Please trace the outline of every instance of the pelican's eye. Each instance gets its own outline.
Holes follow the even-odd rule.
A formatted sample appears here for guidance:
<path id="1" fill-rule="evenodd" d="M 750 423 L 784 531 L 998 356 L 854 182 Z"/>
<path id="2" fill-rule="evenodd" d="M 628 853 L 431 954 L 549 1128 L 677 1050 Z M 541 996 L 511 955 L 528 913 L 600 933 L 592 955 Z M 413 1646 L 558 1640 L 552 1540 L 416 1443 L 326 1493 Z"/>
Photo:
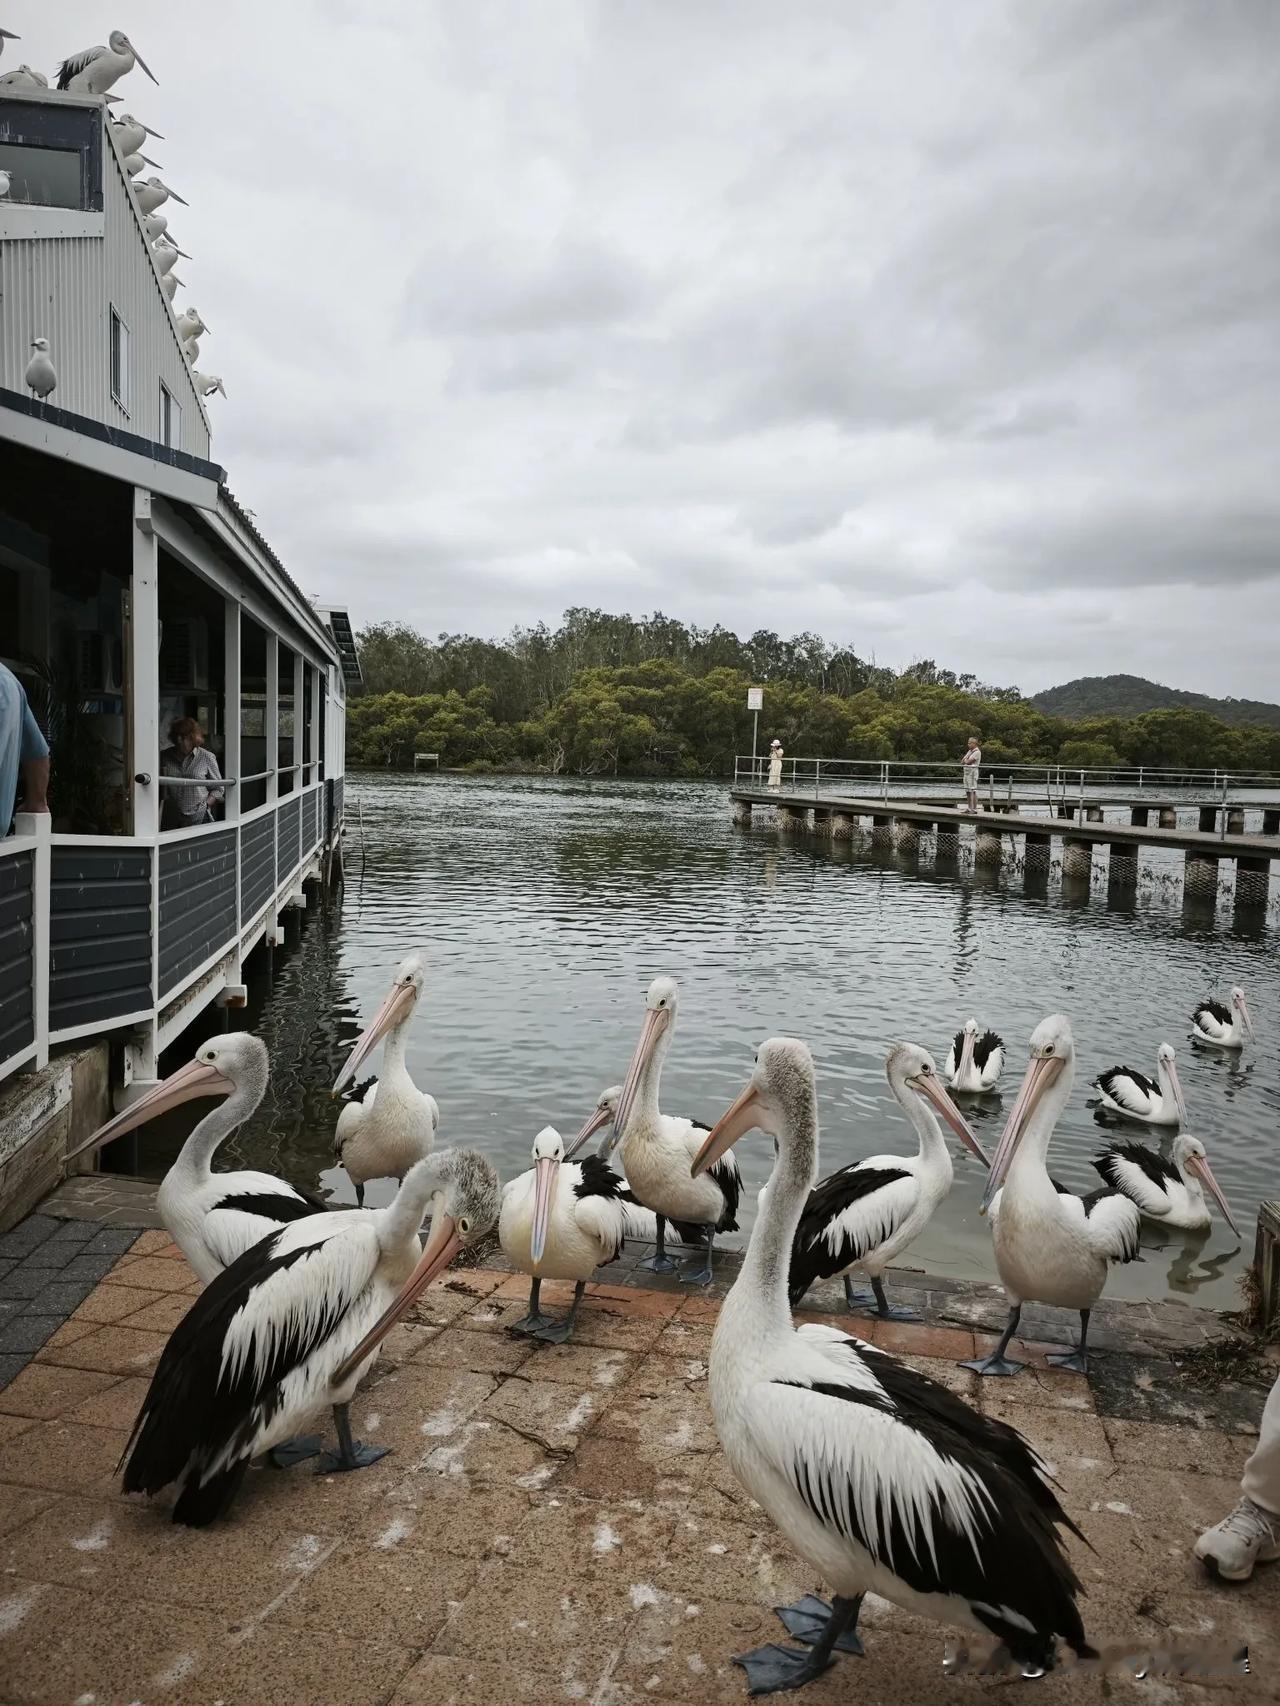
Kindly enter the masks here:
<path id="1" fill-rule="evenodd" d="M 460 1232 L 464 1237 L 469 1234 L 471 1222 L 467 1216 L 461 1216 L 458 1223 Z"/>
<path id="2" fill-rule="evenodd" d="M 1043 1052 L 1046 1057 L 1053 1054 L 1055 1045 L 1051 1044 L 1046 1045 Z"/>

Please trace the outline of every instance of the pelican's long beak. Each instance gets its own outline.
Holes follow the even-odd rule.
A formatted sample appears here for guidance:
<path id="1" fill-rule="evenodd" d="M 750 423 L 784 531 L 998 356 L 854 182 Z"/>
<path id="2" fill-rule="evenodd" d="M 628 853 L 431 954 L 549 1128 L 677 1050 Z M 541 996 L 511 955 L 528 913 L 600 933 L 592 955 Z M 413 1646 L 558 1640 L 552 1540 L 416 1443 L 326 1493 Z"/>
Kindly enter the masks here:
<path id="1" fill-rule="evenodd" d="M 89 1149 L 96 1149 L 150 1121 L 160 1114 L 189 1100 L 230 1094 L 235 1088 L 235 1084 L 210 1063 L 192 1060 L 134 1101 L 71 1153 L 78 1155 Z"/>
<path id="2" fill-rule="evenodd" d="M 646 1013 L 640 1036 L 635 1049 L 615 1112 L 613 1133 L 601 1150 L 604 1155 L 609 1155 L 625 1131 L 635 1100 L 642 1075 L 652 1056 L 669 1020 L 669 1010 L 665 1008 L 649 1008 Z"/>
<path id="3" fill-rule="evenodd" d="M 157 170 L 163 169 L 161 165 L 143 154 L 139 153 L 139 158 L 143 163 L 152 167 Z"/>
<path id="4" fill-rule="evenodd" d="M 1250 1039 L 1254 1039 L 1256 1035 L 1246 999 L 1242 996 L 1238 1005 L 1245 1028 Z"/>
<path id="5" fill-rule="evenodd" d="M 985 1214 L 1008 1172 L 1014 1153 L 1038 1104 L 1058 1076 L 1064 1064 L 1063 1057 L 1055 1056 L 1037 1056 L 1031 1061 L 997 1148 L 990 1170 L 980 1212 Z"/>
<path id="6" fill-rule="evenodd" d="M 453 1262 L 463 1242 L 453 1218 L 441 1210 L 433 1214 L 429 1236 L 419 1262 L 397 1296 L 333 1376 L 331 1382 L 332 1386 L 341 1386 L 380 1343 L 426 1287 Z"/>
<path id="7" fill-rule="evenodd" d="M 572 1141 L 565 1153 L 565 1161 L 571 1160 L 582 1146 L 600 1129 L 609 1123 L 613 1116 L 607 1108 L 598 1106 L 592 1113 Z M 604 1153 L 611 1151 L 613 1145 L 612 1141 L 604 1146 Z"/>
<path id="8" fill-rule="evenodd" d="M 143 127 L 145 134 L 149 135 L 156 139 L 163 140 L 165 139 L 162 133 L 158 133 L 144 125 Z"/>
<path id="9" fill-rule="evenodd" d="M 934 1073 L 914 1077 L 908 1081 L 915 1092 L 931 1102 L 942 1118 L 969 1150 L 986 1168 L 991 1169 L 991 1161 L 969 1125 Z"/>
<path id="10" fill-rule="evenodd" d="M 183 258 L 193 258 L 183 250 L 174 245 L 176 253 Z"/>
<path id="11" fill-rule="evenodd" d="M 1191 1156 L 1186 1163 L 1188 1170 L 1193 1172 L 1209 1190 L 1233 1233 L 1239 1238 L 1240 1233 L 1226 1199 L 1211 1170 L 1206 1159 Z"/>
<path id="12" fill-rule="evenodd" d="M 760 1125 L 762 1110 L 762 1101 L 755 1084 L 751 1083 L 743 1091 L 712 1129 L 691 1165 L 690 1171 L 691 1177 L 699 1177 L 719 1160 L 746 1133 Z"/>
<path id="13" fill-rule="evenodd" d="M 16 40 L 23 39 L 18 35 L 0 27 L 0 37 L 11 40 Z"/>
<path id="14" fill-rule="evenodd" d="M 976 1039 L 975 1033 L 966 1029 L 961 1059 L 958 1065 L 956 1077 L 962 1080 L 972 1064 Z"/>
<path id="15" fill-rule="evenodd" d="M 411 984 L 397 983 L 392 987 L 372 1020 L 357 1040 L 333 1085 L 332 1094 L 338 1094 L 353 1077 L 360 1066 L 386 1034 L 407 1019 L 417 999 L 417 992 Z"/>
<path id="16" fill-rule="evenodd" d="M 132 52 L 137 63 L 154 84 L 158 85 L 158 81 L 134 45 L 130 40 L 126 37 L 130 51 Z"/>
<path id="17" fill-rule="evenodd" d="M 1176 1061 L 1170 1061 L 1168 1067 L 1171 1086 L 1180 1124 L 1185 1127 L 1187 1123 L 1187 1116 L 1183 1092 L 1177 1068 Z"/>
<path id="18" fill-rule="evenodd" d="M 185 207 L 191 205 L 184 200 L 181 196 L 166 187 L 168 196 Z"/>
<path id="19" fill-rule="evenodd" d="M 535 1270 L 541 1262 L 545 1249 L 547 1235 L 559 1174 L 559 1162 L 551 1157 L 540 1157 L 536 1163 L 535 1201 L 530 1246 L 531 1261 Z"/>

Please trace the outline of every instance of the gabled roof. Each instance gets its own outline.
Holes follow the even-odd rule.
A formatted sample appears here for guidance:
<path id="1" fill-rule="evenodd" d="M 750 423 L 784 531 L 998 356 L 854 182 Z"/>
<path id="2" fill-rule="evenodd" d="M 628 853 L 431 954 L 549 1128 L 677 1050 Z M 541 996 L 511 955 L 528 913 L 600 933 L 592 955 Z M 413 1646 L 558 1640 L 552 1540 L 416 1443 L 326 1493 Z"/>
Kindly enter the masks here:
<path id="1" fill-rule="evenodd" d="M 348 612 L 345 607 L 317 605 L 317 613 L 327 624 L 337 647 L 344 680 L 349 689 L 358 689 L 364 684 L 354 634 Z"/>

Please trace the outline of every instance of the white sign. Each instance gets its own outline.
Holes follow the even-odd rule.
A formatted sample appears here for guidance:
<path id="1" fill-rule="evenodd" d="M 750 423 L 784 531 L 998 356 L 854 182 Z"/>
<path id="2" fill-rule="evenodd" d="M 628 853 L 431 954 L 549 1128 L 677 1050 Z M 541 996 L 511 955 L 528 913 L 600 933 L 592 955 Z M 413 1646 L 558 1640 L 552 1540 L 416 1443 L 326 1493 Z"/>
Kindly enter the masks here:
<path id="1" fill-rule="evenodd" d="M 754 711 L 758 711 L 763 708 L 763 689 L 758 687 L 748 688 L 747 709 Z"/>

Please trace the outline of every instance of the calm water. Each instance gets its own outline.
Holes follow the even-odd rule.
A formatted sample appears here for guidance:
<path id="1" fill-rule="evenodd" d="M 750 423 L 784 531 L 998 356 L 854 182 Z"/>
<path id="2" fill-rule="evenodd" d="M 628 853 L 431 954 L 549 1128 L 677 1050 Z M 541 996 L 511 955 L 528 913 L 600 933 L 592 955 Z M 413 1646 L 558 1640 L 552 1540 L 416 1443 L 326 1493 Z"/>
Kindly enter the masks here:
<path id="1" fill-rule="evenodd" d="M 410 1071 L 441 1103 L 443 1140 L 482 1146 L 506 1175 L 528 1165 L 532 1137 L 545 1122 L 572 1133 L 605 1085 L 622 1079 L 640 1023 L 644 986 L 660 971 L 680 978 L 682 1013 L 662 1086 L 665 1108 L 712 1121 L 744 1084 L 758 1041 L 777 1032 L 805 1037 L 819 1062 L 824 1170 L 866 1154 L 914 1148 L 914 1134 L 888 1093 L 882 1059 L 894 1040 L 922 1042 L 942 1064 L 950 1034 L 970 1015 L 1002 1032 L 1009 1050 L 1002 1096 L 972 1110 L 973 1125 L 990 1149 L 1022 1075 L 1030 1029 L 1045 1014 L 1061 1009 L 1072 1017 L 1078 1052 L 1076 1090 L 1051 1152 L 1055 1174 L 1079 1189 L 1098 1184 L 1087 1158 L 1105 1134 L 1088 1105 L 1096 1071 L 1122 1060 L 1150 1073 L 1160 1040 L 1176 1044 L 1189 1113 L 1246 1235 L 1238 1242 L 1219 1219 L 1204 1243 L 1147 1231 L 1145 1261 L 1116 1273 L 1112 1294 L 1156 1299 L 1171 1292 L 1216 1305 L 1234 1304 L 1259 1198 L 1280 1196 L 1280 985 L 1275 921 L 1233 919 L 1229 903 L 1184 912 L 1181 894 L 1157 872 L 1124 902 L 1108 902 L 1104 880 L 1085 898 L 1017 873 L 934 872 L 932 864 L 779 835 L 765 813 L 749 833 L 733 830 L 723 786 L 459 778 L 348 778 L 347 884 L 341 906 L 308 919 L 302 938 L 261 968 L 246 1021 L 270 1046 L 273 1086 L 254 1124 L 225 1149 L 225 1163 L 259 1165 L 353 1201 L 345 1175 L 331 1164 L 336 1106 L 326 1092 L 365 1012 L 380 1001 L 396 959 L 415 946 L 427 953 L 430 978 L 411 1034 Z M 981 1170 L 958 1147 L 954 1192 L 909 1258 L 941 1273 L 994 1278 L 987 1224 L 977 1216 Z M 1186 1020 L 1197 998 L 1238 981 L 1247 989 L 1260 1036 L 1241 1061 L 1192 1048 Z M 744 1233 L 773 1154 L 760 1134 L 738 1145 L 745 1179 Z M 148 1134 L 140 1165 L 161 1172 L 193 1117 L 183 1109 L 166 1130 Z M 371 1186 L 369 1201 L 386 1201 L 394 1186 Z M 192 1052 L 190 1038 L 167 1069 Z"/>

